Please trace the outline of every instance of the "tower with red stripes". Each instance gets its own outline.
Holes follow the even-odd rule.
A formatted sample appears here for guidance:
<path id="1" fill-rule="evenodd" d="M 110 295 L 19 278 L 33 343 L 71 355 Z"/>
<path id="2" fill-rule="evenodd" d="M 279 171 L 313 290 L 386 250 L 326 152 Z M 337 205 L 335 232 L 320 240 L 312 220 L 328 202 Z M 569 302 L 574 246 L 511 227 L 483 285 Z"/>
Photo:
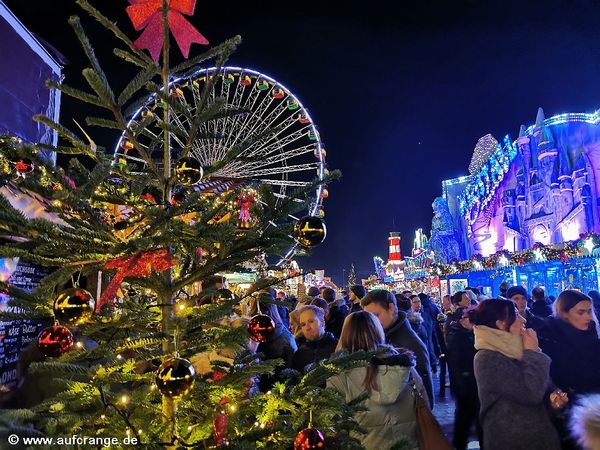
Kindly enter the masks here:
<path id="1" fill-rule="evenodd" d="M 399 265 L 402 260 L 400 245 L 400 240 L 401 240 L 399 232 L 390 232 L 388 240 L 389 248 L 388 264 Z"/>

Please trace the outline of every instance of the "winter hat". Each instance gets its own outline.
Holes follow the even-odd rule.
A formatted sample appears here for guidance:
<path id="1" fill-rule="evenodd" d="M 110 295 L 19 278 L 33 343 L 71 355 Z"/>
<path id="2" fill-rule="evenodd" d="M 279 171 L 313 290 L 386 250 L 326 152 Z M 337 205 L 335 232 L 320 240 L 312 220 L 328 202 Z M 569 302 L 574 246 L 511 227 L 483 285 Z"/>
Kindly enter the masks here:
<path id="1" fill-rule="evenodd" d="M 366 294 L 366 289 L 364 286 L 360 285 L 353 285 L 351 286 L 350 287 L 350 291 L 360 299 L 362 299 Z"/>
<path id="2" fill-rule="evenodd" d="M 527 297 L 527 292 L 524 287 L 520 286 L 512 286 L 507 290 L 506 297 L 508 299 L 512 299 L 513 296 L 517 295 L 521 295 L 525 297 Z"/>

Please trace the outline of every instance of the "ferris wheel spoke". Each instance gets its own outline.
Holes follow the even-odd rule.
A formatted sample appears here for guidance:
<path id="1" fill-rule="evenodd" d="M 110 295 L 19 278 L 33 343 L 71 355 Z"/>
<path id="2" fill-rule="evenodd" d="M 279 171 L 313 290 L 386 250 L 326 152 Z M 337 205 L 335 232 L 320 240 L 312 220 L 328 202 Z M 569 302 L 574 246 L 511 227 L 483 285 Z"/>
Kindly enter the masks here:
<path id="1" fill-rule="evenodd" d="M 254 170 L 246 170 L 242 172 L 238 172 L 238 177 L 246 178 L 250 178 L 263 176 L 267 176 L 277 174 L 287 174 L 292 172 L 307 171 L 313 171 L 321 166 L 319 163 L 308 163 L 306 164 L 301 164 L 288 166 L 278 167 L 265 168 Z"/>
<path id="2" fill-rule="evenodd" d="M 248 115 L 246 119 L 238 131 L 234 139 L 235 143 L 243 135 L 252 136 L 251 130 L 256 129 L 256 121 L 260 122 L 260 119 L 267 110 L 273 99 L 270 93 L 272 85 L 268 91 L 260 91 L 258 87 L 260 80 L 259 76 L 255 81 L 255 82 L 252 88 L 256 94 L 253 98 L 252 105 L 249 107 L 252 113 Z M 248 128 L 249 124 L 251 126 L 249 131 Z M 261 92 L 265 95 L 260 96 Z"/>
<path id="3" fill-rule="evenodd" d="M 287 130 L 280 131 L 277 135 L 269 137 L 257 148 L 248 153 L 244 152 L 243 157 L 263 157 L 281 148 L 284 148 L 299 140 L 306 138 L 308 126 L 283 136 L 277 140 L 277 136 Z"/>
<path id="4" fill-rule="evenodd" d="M 239 79 L 236 88 L 236 94 L 239 103 L 234 103 L 242 108 L 253 111 L 261 92 L 259 90 L 252 87 L 249 89 L 241 83 L 243 77 L 245 77 L 244 72 L 240 72 Z M 235 134 L 236 130 L 242 131 L 250 119 L 251 121 L 250 115 L 247 115 L 239 121 L 239 127 L 232 127 L 228 136 L 224 142 L 224 147 L 230 147 L 236 140 L 239 134 Z"/>
<path id="5" fill-rule="evenodd" d="M 256 181 L 274 186 L 298 187 L 307 187 L 311 185 L 311 182 L 295 181 L 286 180 L 282 180 L 266 179 L 262 178 Z"/>
<path id="6" fill-rule="evenodd" d="M 267 158 L 262 159 L 259 161 L 249 163 L 247 166 L 252 168 L 257 167 L 264 166 L 292 159 L 298 156 L 313 152 L 316 148 L 313 144 L 291 149 L 287 149 L 285 152 L 281 152 L 273 155 Z"/>

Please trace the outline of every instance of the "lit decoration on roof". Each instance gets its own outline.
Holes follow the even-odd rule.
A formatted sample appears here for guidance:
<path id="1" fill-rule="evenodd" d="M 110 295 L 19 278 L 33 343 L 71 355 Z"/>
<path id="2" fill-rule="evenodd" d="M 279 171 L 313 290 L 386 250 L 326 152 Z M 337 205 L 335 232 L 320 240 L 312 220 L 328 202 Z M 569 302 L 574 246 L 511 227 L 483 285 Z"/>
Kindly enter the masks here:
<path id="1" fill-rule="evenodd" d="M 498 146 L 498 142 L 491 134 L 487 134 L 480 138 L 477 143 L 474 149 L 472 158 L 468 169 L 470 174 L 473 175 L 478 172 L 481 167 L 485 164 L 490 156 L 497 147 Z"/>
<path id="2" fill-rule="evenodd" d="M 510 138 L 507 134 L 504 138 L 503 145 L 498 144 L 487 160 L 473 176 L 471 181 L 459 197 L 460 210 L 468 225 L 472 225 L 477 219 L 494 195 L 497 188 L 504 178 L 509 169 L 510 164 L 518 154 L 516 143 L 511 142 Z"/>

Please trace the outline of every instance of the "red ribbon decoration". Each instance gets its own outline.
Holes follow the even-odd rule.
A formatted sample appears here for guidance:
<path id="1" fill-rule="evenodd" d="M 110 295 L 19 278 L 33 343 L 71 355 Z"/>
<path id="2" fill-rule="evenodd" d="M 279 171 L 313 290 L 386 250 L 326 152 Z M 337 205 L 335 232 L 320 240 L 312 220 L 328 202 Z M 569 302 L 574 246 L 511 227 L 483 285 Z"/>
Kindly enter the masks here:
<path id="1" fill-rule="evenodd" d="M 239 220 L 243 223 L 248 225 L 251 221 L 250 208 L 254 203 L 254 196 L 251 192 L 250 194 L 241 194 L 238 200 L 238 206 L 240 209 Z"/>
<path id="2" fill-rule="evenodd" d="M 122 257 L 109 260 L 105 266 L 106 269 L 118 269 L 117 272 L 98 301 L 96 307 L 96 312 L 100 311 L 103 305 L 107 302 L 112 306 L 114 303 L 116 294 L 121 284 L 126 277 L 148 277 L 151 273 L 152 269 L 158 272 L 162 272 L 172 267 L 175 263 L 175 258 L 165 249 L 160 249 L 149 251 L 143 251 L 135 255 L 127 257 Z"/>
<path id="3" fill-rule="evenodd" d="M 136 48 L 149 50 L 153 60 L 157 63 L 161 52 L 163 42 L 162 35 L 162 0 L 129 0 L 131 5 L 126 8 L 127 13 L 136 31 L 144 29 L 142 35 L 133 43 Z M 196 0 L 169 0 L 168 15 L 168 26 L 185 58 L 188 59 L 191 43 L 196 43 L 207 45 L 209 41 L 185 19 L 182 14 L 193 15 Z"/>

